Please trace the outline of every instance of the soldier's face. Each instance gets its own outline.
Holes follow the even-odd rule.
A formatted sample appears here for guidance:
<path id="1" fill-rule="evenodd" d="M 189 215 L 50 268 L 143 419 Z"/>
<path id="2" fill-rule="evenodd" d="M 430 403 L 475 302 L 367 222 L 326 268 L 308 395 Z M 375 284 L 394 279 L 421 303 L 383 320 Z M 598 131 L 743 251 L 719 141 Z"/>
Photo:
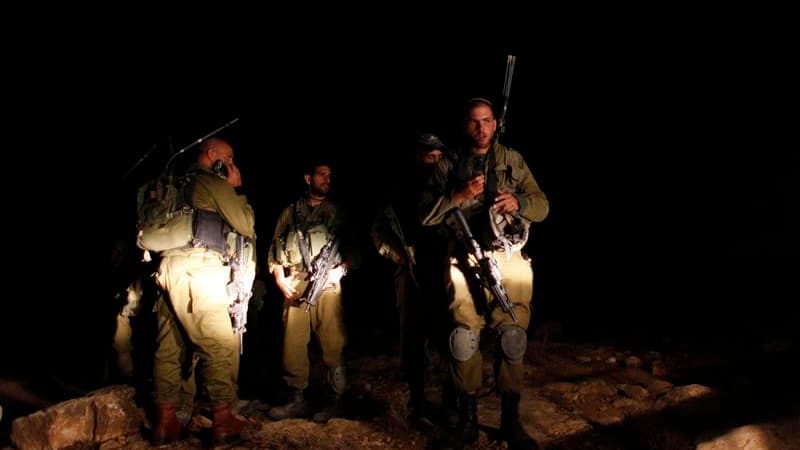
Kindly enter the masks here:
<path id="1" fill-rule="evenodd" d="M 496 122 L 491 109 L 488 105 L 479 104 L 472 108 L 467 119 L 466 128 L 466 133 L 474 142 L 477 147 L 486 147 L 490 145 L 496 129 Z"/>
<path id="2" fill-rule="evenodd" d="M 434 165 L 442 158 L 442 153 L 439 149 L 435 149 L 420 155 L 419 160 L 422 165 Z"/>
<path id="3" fill-rule="evenodd" d="M 306 175 L 307 180 L 312 193 L 318 195 L 327 195 L 330 189 L 331 175 L 330 167 L 324 165 L 322 166 L 317 166 L 313 174 L 311 175 Z"/>

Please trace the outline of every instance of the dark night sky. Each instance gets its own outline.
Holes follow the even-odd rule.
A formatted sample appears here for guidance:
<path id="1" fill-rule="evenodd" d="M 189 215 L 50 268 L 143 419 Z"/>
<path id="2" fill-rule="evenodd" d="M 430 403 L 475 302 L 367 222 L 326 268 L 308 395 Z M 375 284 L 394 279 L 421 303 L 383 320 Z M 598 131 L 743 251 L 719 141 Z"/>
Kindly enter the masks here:
<path id="1" fill-rule="evenodd" d="M 745 29 L 735 34 L 705 30 L 589 27 L 574 25 L 549 33 L 534 31 L 523 39 L 468 39 L 420 44 L 389 44 L 366 36 L 317 38 L 312 45 L 299 45 L 292 36 L 270 33 L 197 39 L 194 34 L 170 40 L 145 33 L 111 43 L 113 51 L 103 51 L 93 39 L 56 43 L 34 75 L 14 86 L 22 100 L 18 113 L 26 156 L 51 155 L 51 162 L 34 177 L 47 193 L 33 215 L 38 242 L 53 260 L 42 265 L 40 253 L 30 263 L 66 288 L 45 296 L 42 303 L 81 302 L 86 276 L 80 268 L 95 263 L 113 237 L 132 235 L 136 186 L 155 172 L 169 154 L 169 142 L 177 150 L 237 116 L 241 120 L 222 133 L 232 144 L 256 213 L 262 245 L 269 239 L 277 212 L 299 193 L 299 162 L 308 151 L 332 155 L 335 166 L 335 195 L 358 214 L 363 228 L 382 195 L 401 174 L 394 169 L 408 143 L 421 131 L 436 131 L 453 142 L 461 104 L 471 96 L 500 96 L 507 53 L 518 55 L 509 108 L 506 142 L 521 151 L 551 203 L 551 217 L 535 228 L 529 247 L 536 262 L 535 301 L 540 320 L 561 319 L 580 329 L 648 330 L 653 322 L 668 330 L 724 317 L 780 319 L 797 310 L 787 302 L 797 298 L 796 277 L 798 251 L 796 194 L 800 177 L 797 141 L 789 137 L 790 107 L 796 104 L 795 72 L 779 29 L 763 33 Z M 152 157 L 124 181 L 121 176 L 156 143 Z M 370 252 L 371 263 L 365 272 L 388 269 Z M 734 301 L 752 305 L 745 309 L 730 307 Z"/>

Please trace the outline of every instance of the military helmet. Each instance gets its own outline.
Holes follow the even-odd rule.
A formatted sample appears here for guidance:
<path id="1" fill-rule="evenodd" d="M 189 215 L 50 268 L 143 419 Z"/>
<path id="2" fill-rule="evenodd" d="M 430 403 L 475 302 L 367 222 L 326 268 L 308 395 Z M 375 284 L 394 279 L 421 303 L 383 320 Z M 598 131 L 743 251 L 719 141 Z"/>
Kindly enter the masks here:
<path id="1" fill-rule="evenodd" d="M 530 221 L 517 215 L 506 213 L 500 213 L 494 210 L 494 208 L 488 208 L 490 226 L 495 239 L 492 247 L 505 249 L 508 254 L 522 249 L 527 242 L 529 235 Z"/>

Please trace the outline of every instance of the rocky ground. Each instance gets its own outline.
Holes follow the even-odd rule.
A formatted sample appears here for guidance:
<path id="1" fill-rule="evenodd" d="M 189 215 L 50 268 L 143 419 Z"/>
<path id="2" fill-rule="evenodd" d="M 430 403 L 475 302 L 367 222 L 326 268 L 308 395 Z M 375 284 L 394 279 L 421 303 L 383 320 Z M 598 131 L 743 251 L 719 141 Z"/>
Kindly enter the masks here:
<path id="1" fill-rule="evenodd" d="M 520 409 L 524 426 L 542 448 L 563 450 L 574 449 L 783 449 L 800 448 L 800 398 L 797 387 L 798 371 L 791 363 L 798 353 L 790 341 L 768 343 L 746 350 L 721 347 L 673 346 L 669 351 L 637 350 L 595 343 L 535 342 L 527 349 L 525 385 Z M 257 401 L 244 406 L 241 412 L 249 420 L 249 440 L 229 448 L 312 448 L 316 449 L 373 448 L 423 449 L 433 447 L 441 431 L 438 427 L 421 431 L 405 424 L 407 389 L 400 379 L 398 358 L 355 354 L 348 361 L 349 383 L 347 416 L 321 426 L 303 418 L 276 422 L 266 419 L 264 404 Z M 484 389 L 479 399 L 480 440 L 470 448 L 491 449 L 507 448 L 498 438 L 500 403 L 493 391 L 491 359 L 485 360 Z M 152 448 L 143 437 L 149 424 L 144 420 L 140 431 L 78 448 L 97 446 L 104 450 L 119 448 Z M 193 434 L 191 439 L 159 448 L 182 449 L 204 448 L 202 437 L 211 423 L 201 415 L 192 419 Z M 438 385 L 444 373 L 432 369 L 427 397 L 435 411 L 441 395 Z"/>

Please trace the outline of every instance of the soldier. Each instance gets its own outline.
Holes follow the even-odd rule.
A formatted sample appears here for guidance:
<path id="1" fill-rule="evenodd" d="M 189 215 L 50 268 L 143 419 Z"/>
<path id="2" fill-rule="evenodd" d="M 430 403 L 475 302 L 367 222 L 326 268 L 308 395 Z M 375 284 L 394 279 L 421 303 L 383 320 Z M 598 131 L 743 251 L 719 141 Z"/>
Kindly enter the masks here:
<path id="1" fill-rule="evenodd" d="M 393 193 L 387 206 L 378 213 L 372 225 L 373 242 L 380 255 L 394 262 L 397 266 L 394 277 L 394 283 L 397 305 L 400 311 L 400 347 L 401 363 L 410 393 L 408 408 L 408 420 L 411 425 L 428 428 L 432 425 L 426 406 L 425 391 L 426 359 L 428 346 L 440 352 L 440 358 L 446 359 L 446 336 L 440 334 L 440 324 L 447 320 L 444 287 L 442 274 L 445 268 L 446 256 L 443 238 L 431 227 L 423 227 L 419 219 L 419 205 L 425 185 L 438 161 L 442 158 L 445 146 L 439 137 L 433 134 L 422 134 L 417 140 L 414 150 L 414 167 L 401 173 L 407 174 L 405 183 L 401 183 Z M 443 396 L 444 403 L 453 398 L 451 384 L 446 381 Z"/>
<path id="2" fill-rule="evenodd" d="M 347 340 L 342 315 L 341 279 L 346 273 L 352 261 L 348 258 L 341 258 L 342 263 L 334 262 L 331 266 L 324 290 L 315 306 L 302 301 L 308 285 L 309 277 L 318 275 L 310 272 L 316 258 L 326 245 L 332 244 L 332 239 L 342 239 L 342 215 L 337 206 L 328 200 L 331 180 L 331 167 L 326 163 L 314 162 L 304 172 L 307 194 L 285 208 L 278 219 L 268 257 L 270 270 L 284 298 L 284 333 L 283 365 L 284 379 L 290 390 L 289 403 L 271 409 L 267 414 L 274 420 L 309 416 L 310 409 L 303 392 L 308 387 L 309 371 L 308 345 L 313 331 L 318 337 L 325 369 L 327 403 L 324 409 L 313 415 L 313 421 L 323 423 L 334 417 L 341 415 L 342 409 L 341 399 L 346 387 L 345 369 L 341 355 Z"/>
<path id="3" fill-rule="evenodd" d="M 192 180 L 187 194 L 195 211 L 194 232 L 191 246 L 163 251 L 156 282 L 168 293 L 157 304 L 158 332 L 154 371 L 155 397 L 158 409 L 158 420 L 153 433 L 153 440 L 160 443 L 181 439 L 186 434 L 176 415 L 176 405 L 179 400 L 182 380 L 182 366 L 192 348 L 200 358 L 199 366 L 205 387 L 213 407 L 212 441 L 217 442 L 230 442 L 238 439 L 246 423 L 232 415 L 231 406 L 237 395 L 234 378 L 239 337 L 234 334 L 228 308 L 235 296 L 231 289 L 231 232 L 254 240 L 254 214 L 244 195 L 238 195 L 235 189 L 241 185 L 241 175 L 233 160 L 233 148 L 225 141 L 218 138 L 210 138 L 200 144 L 196 163 L 189 170 Z"/>
<path id="4" fill-rule="evenodd" d="M 451 238 L 449 249 L 452 258 L 449 273 L 450 310 L 455 326 L 450 335 L 451 369 L 459 401 L 459 422 L 445 448 L 462 448 L 478 439 L 477 397 L 482 375 L 482 357 L 479 345 L 480 332 L 488 324 L 496 334 L 499 347 L 495 373 L 502 403 L 501 432 L 511 448 L 535 448 L 536 444 L 519 423 L 520 394 L 523 386 L 523 359 L 527 343 L 526 330 L 530 320 L 533 274 L 530 259 L 520 251 L 526 242 L 529 223 L 542 221 L 548 215 L 549 203 L 521 155 L 495 140 L 497 125 L 489 100 L 475 98 L 468 103 L 465 119 L 466 147 L 455 162 L 445 159 L 438 163 L 423 202 L 423 224 L 438 225 L 452 208 L 460 208 L 473 234 L 488 257 L 494 257 L 502 274 L 502 284 L 512 302 L 517 321 L 499 307 L 497 302 L 484 287 L 474 285 L 477 262 L 468 257 L 464 243 Z"/>
<path id="5" fill-rule="evenodd" d="M 128 245 L 124 240 L 115 240 L 111 252 L 109 274 L 106 279 L 110 286 L 109 296 L 111 297 L 110 313 L 114 314 L 115 318 L 112 345 L 115 357 L 114 372 L 111 379 L 118 382 L 132 383 L 134 376 L 134 370 L 131 317 L 135 316 L 139 309 L 139 302 L 141 298 L 141 281 L 138 275 L 136 265 L 130 260 Z"/>

